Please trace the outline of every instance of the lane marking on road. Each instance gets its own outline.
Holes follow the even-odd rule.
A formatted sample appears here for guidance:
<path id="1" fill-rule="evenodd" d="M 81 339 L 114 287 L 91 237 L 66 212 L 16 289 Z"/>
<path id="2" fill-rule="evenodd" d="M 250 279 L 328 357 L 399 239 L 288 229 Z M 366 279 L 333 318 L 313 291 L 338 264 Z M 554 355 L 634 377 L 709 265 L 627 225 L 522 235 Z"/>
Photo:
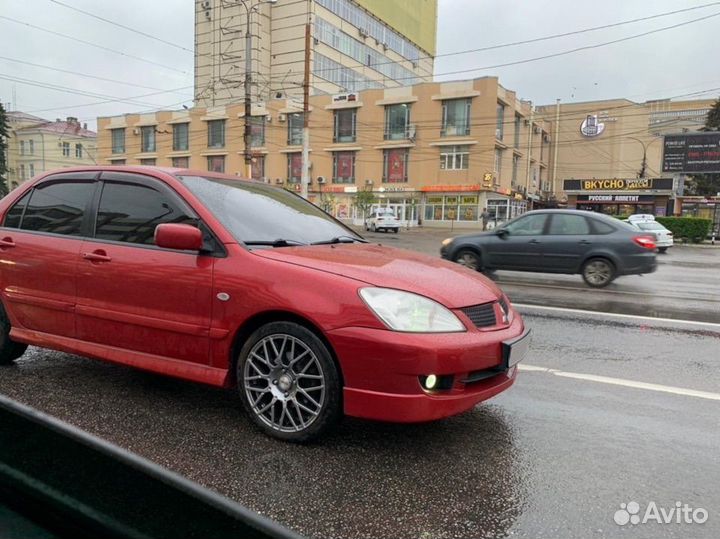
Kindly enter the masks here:
<path id="1" fill-rule="evenodd" d="M 720 323 L 715 323 L 689 320 L 668 318 L 653 317 L 638 315 L 615 313 L 559 307 L 537 305 L 517 303 L 512 303 L 515 307 L 523 310 L 527 309 L 532 310 L 532 309 L 550 311 L 556 311 L 577 314 L 619 318 L 641 320 L 651 322 L 673 323 L 677 324 L 701 326 L 708 327 L 716 329 L 720 329 Z"/>
<path id="2" fill-rule="evenodd" d="M 519 364 L 520 370 L 532 372 L 541 372 L 562 377 L 607 384 L 672 394 L 712 400 L 720 401 L 720 394 L 716 393 L 650 383 L 596 375 L 570 372 L 549 368 L 531 365 Z"/>

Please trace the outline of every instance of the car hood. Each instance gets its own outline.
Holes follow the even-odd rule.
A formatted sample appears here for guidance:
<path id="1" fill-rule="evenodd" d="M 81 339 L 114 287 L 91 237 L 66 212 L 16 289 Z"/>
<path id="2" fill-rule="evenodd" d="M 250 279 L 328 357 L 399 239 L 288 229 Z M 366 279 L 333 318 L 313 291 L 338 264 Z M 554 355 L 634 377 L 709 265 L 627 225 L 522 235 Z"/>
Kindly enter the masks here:
<path id="1" fill-rule="evenodd" d="M 266 258 L 298 265 L 346 277 L 375 286 L 405 290 L 431 298 L 451 309 L 499 300 L 502 293 L 494 283 L 482 275 L 455 264 L 430 256 L 401 249 L 369 244 L 337 244 L 333 245 L 310 246 L 255 250 L 254 254 Z"/>

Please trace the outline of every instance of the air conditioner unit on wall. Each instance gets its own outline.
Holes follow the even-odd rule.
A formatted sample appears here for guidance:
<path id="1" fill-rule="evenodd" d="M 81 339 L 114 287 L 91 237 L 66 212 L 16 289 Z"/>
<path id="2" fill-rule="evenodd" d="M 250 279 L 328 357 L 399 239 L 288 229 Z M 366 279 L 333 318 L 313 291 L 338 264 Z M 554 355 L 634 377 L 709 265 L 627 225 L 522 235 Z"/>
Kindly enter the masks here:
<path id="1" fill-rule="evenodd" d="M 212 5 L 211 0 L 203 0 L 201 3 L 201 5 L 202 9 L 207 10 L 211 9 L 212 7 Z"/>
<path id="2" fill-rule="evenodd" d="M 278 116 L 278 121 L 281 122 L 285 122 L 286 120 L 286 114 L 282 113 L 281 112 Z"/>

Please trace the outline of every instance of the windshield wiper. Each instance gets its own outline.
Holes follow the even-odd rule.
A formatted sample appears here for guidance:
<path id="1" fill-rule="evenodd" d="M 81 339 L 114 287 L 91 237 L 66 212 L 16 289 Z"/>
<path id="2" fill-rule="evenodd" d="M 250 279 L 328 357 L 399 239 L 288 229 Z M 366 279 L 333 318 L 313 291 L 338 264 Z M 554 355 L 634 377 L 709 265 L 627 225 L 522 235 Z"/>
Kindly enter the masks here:
<path id="1" fill-rule="evenodd" d="M 243 244 L 250 246 L 268 246 L 277 247 L 300 246 L 304 246 L 309 244 L 297 240 L 287 239 L 281 239 L 269 240 L 260 240 L 244 241 Z"/>
<path id="2" fill-rule="evenodd" d="M 352 243 L 356 242 L 363 243 L 368 243 L 366 240 L 356 237 L 344 235 L 345 236 L 337 236 L 327 240 L 317 241 L 310 244 L 313 245 L 334 244 L 343 243 Z"/>

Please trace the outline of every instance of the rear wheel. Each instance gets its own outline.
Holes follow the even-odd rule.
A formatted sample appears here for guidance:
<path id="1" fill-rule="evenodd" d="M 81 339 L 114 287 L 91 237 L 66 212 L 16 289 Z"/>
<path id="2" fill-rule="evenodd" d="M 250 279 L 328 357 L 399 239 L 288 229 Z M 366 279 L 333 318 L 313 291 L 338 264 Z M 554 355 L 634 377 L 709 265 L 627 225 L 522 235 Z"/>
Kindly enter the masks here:
<path id="1" fill-rule="evenodd" d="M 607 286 L 614 280 L 616 272 L 614 265 L 608 260 L 601 258 L 594 258 L 585 262 L 581 271 L 582 276 L 586 284 L 594 288 L 601 288 Z"/>
<path id="2" fill-rule="evenodd" d="M 253 333 L 241 350 L 237 366 L 237 377 L 239 390 L 244 407 L 256 424 L 267 434 L 287 441 L 304 442 L 317 437 L 338 421 L 341 415 L 341 387 L 339 374 L 327 348 L 315 334 L 301 325 L 290 322 L 273 322 L 263 326 Z"/>
<path id="3" fill-rule="evenodd" d="M 454 260 L 455 262 L 468 268 L 477 271 L 481 270 L 481 265 L 480 256 L 476 252 L 469 249 L 462 249 L 455 255 Z"/>
<path id="4" fill-rule="evenodd" d="M 23 355 L 29 345 L 23 343 L 19 343 L 12 340 L 9 335 L 11 327 L 10 322 L 2 305 L 0 305 L 0 365 L 9 365 L 16 359 Z"/>

